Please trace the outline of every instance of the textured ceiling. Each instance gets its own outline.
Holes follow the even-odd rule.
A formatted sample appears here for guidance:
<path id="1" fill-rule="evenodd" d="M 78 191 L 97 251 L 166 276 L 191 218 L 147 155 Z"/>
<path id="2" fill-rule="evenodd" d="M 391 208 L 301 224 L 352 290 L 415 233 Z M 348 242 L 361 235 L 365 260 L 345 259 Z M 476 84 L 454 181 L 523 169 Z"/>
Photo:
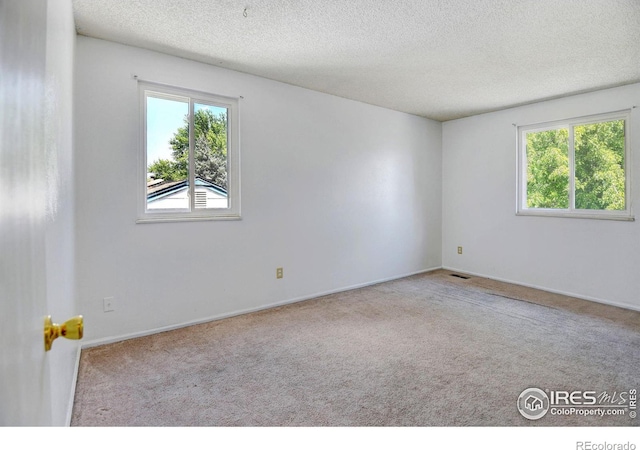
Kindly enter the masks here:
<path id="1" fill-rule="evenodd" d="M 443 121 L 561 96 L 640 81 L 640 0 L 230 0 L 73 0 L 76 27 L 79 34 L 150 49 L 276 80 L 339 96 Z"/>

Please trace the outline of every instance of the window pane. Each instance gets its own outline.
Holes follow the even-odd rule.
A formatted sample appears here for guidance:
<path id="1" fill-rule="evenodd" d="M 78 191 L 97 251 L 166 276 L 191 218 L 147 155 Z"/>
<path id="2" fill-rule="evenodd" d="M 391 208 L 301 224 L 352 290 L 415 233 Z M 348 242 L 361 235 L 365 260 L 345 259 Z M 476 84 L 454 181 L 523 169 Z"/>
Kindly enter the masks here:
<path id="1" fill-rule="evenodd" d="M 226 108 L 210 105 L 196 103 L 194 108 L 195 144 L 194 160 L 195 166 L 195 208 L 228 208 L 227 185 L 228 162 L 227 157 L 227 136 L 228 112 Z"/>
<path id="2" fill-rule="evenodd" d="M 147 96 L 146 129 L 147 185 L 147 210 L 177 209 L 189 209 L 188 163 L 189 141 L 188 118 L 189 105 L 188 100 L 172 100 Z"/>
<path id="3" fill-rule="evenodd" d="M 624 131 L 625 125 L 624 120 L 611 121 L 578 126 L 574 127 L 575 139 L 575 203 L 576 209 L 602 210 L 625 210 L 625 171 L 624 150 L 625 140 Z"/>
<path id="4" fill-rule="evenodd" d="M 526 133 L 527 186 L 527 208 L 541 208 L 564 209 L 569 208 L 569 170 L 568 147 L 568 128 L 559 129 Z"/>

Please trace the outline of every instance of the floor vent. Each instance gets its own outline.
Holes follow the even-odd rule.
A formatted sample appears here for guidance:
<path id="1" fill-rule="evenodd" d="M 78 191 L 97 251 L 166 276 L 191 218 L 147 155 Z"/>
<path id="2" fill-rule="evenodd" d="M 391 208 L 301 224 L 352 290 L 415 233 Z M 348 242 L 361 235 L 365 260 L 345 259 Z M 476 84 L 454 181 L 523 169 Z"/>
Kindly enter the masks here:
<path id="1" fill-rule="evenodd" d="M 457 274 L 450 274 L 450 276 L 459 278 L 464 279 L 469 279 L 470 277 Z"/>

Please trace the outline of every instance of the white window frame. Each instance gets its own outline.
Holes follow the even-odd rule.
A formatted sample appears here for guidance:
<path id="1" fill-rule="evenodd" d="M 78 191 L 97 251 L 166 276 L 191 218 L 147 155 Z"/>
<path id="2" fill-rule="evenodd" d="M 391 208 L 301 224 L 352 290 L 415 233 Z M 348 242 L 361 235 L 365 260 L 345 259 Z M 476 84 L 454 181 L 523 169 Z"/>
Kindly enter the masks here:
<path id="1" fill-rule="evenodd" d="M 140 109 L 140 135 L 138 201 L 137 223 L 212 220 L 237 220 L 241 218 L 240 209 L 240 159 L 239 104 L 238 98 L 216 95 L 203 92 L 139 80 L 138 84 Z M 147 208 L 147 97 L 150 92 L 155 98 L 179 99 L 189 103 L 189 128 L 190 132 L 189 175 L 190 205 L 189 209 L 166 209 L 156 210 Z M 227 192 L 228 208 L 195 208 L 195 169 L 193 156 L 194 140 L 194 107 L 196 103 L 210 104 L 227 109 Z"/>
<path id="2" fill-rule="evenodd" d="M 632 212 L 631 191 L 631 168 L 630 133 L 629 129 L 631 109 L 613 112 L 548 122 L 527 125 L 517 126 L 517 210 L 515 214 L 525 216 L 542 216 L 633 221 L 634 217 Z M 625 210 L 583 210 L 575 208 L 575 170 L 574 127 L 577 126 L 610 121 L 625 120 L 625 158 L 624 162 L 625 178 Z M 539 208 L 528 208 L 527 203 L 527 169 L 526 134 L 530 132 L 538 132 L 560 128 L 568 128 L 569 134 L 568 156 L 569 160 L 569 208 L 565 209 Z"/>

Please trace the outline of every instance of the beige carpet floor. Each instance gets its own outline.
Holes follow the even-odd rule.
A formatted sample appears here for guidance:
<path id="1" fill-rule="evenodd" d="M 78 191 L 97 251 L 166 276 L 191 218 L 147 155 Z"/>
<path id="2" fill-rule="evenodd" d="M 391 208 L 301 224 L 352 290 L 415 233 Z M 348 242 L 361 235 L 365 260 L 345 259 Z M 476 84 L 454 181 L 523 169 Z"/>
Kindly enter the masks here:
<path id="1" fill-rule="evenodd" d="M 464 279 L 451 276 L 451 272 L 441 270 L 277 308 L 83 350 L 71 426 L 638 426 L 640 421 L 627 415 L 598 417 L 548 415 L 534 422 L 521 416 L 515 405 L 524 388 L 535 387 L 545 390 L 590 390 L 612 394 L 640 388 L 640 313 L 475 277 Z"/>

